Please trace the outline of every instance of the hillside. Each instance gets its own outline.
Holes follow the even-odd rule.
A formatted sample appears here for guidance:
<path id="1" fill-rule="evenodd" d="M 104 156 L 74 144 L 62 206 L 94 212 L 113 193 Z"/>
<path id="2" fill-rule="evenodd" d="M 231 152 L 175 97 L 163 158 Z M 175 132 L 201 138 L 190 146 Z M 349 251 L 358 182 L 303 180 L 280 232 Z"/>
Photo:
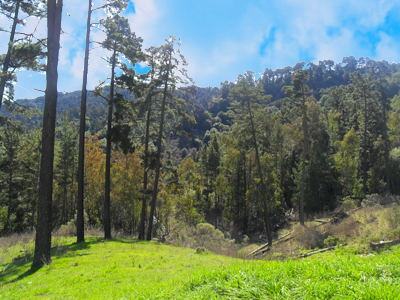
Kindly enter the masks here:
<path id="1" fill-rule="evenodd" d="M 201 253 L 193 249 L 175 247 L 154 242 L 141 242 L 130 239 L 116 239 L 105 242 L 102 238 L 92 237 L 87 239 L 86 243 L 75 244 L 73 238 L 53 237 L 53 263 L 35 271 L 30 270 L 33 243 L 29 236 L 25 235 L 0 239 L 0 249 L 2 253 L 0 260 L 0 299 L 35 299 L 41 297 L 48 299 L 230 299 L 373 299 L 398 299 L 398 289 L 400 254 L 400 246 L 377 252 L 366 251 L 358 252 L 354 247 L 350 249 L 343 247 L 336 250 L 302 259 L 278 261 L 269 261 L 245 260 L 217 255 L 206 252 Z"/>
<path id="2" fill-rule="evenodd" d="M 173 89 L 165 95 L 168 101 L 161 138 L 159 143 L 162 90 L 160 86 L 151 93 L 145 88 L 138 99 L 131 98 L 127 90 L 114 101 L 114 118 L 111 131 L 110 196 L 111 226 L 115 231 L 137 236 L 143 220 L 145 230 L 149 223 L 150 210 L 156 211 L 157 228 L 151 232 L 153 236 L 166 236 L 176 223 L 193 228 L 202 223 L 210 223 L 238 244 L 247 238 L 256 243 L 264 240 L 267 227 L 271 229 L 270 238 L 276 238 L 279 230 L 289 222 L 289 216 L 297 222 L 302 215 L 308 221 L 323 213 L 332 213 L 342 206 L 359 207 L 369 196 L 390 194 L 399 195 L 400 173 L 400 65 L 383 61 L 377 62 L 369 59 L 346 57 L 341 64 L 326 60 L 317 64 L 298 63 L 294 66 L 273 71 L 268 69 L 258 78 L 250 70 L 240 75 L 235 82 L 224 82 L 218 87 Z M 0 173 L 0 235 L 23 232 L 35 227 L 36 221 L 40 152 L 40 126 L 26 126 L 21 117 L 17 115 L 2 127 L 0 146 L 4 149 L 0 162 L 4 167 Z M 71 222 L 76 215 L 78 147 L 77 134 L 80 96 L 78 92 L 60 94 L 55 151 L 52 224 L 54 231 Z M 105 99 L 98 99 L 89 93 L 85 167 L 85 220 L 88 226 L 97 227 L 104 223 L 106 118 L 107 107 Z M 43 105 L 43 98 L 23 100 L 19 103 L 40 109 Z M 157 198 L 150 202 L 158 170 Z M 159 145 L 161 160 L 156 159 Z M 304 207 L 304 214 L 300 214 L 300 207 Z M 251 98 L 242 95 L 250 92 Z M 146 139 L 149 149 L 145 150 Z"/>

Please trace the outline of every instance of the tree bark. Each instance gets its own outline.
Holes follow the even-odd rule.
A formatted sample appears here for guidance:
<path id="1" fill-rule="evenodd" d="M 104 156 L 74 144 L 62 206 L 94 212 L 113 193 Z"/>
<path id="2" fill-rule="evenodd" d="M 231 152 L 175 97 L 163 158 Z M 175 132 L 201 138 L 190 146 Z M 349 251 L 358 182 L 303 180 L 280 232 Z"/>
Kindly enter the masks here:
<path id="1" fill-rule="evenodd" d="M 2 73 L 0 81 L 0 110 L 3 100 L 4 92 L 6 83 L 8 78 L 8 70 L 10 62 L 13 45 L 17 22 L 18 22 L 18 16 L 20 4 L 21 1 L 16 1 L 16 5 L 14 14 L 14 18 L 10 36 L 10 40 L 9 40 L 7 53 L 3 64 Z"/>
<path id="2" fill-rule="evenodd" d="M 253 140 L 255 148 L 257 162 L 259 175 L 261 186 L 261 190 L 263 201 L 264 215 L 266 231 L 267 231 L 268 244 L 272 247 L 272 235 L 270 225 L 269 217 L 269 213 L 266 196 L 266 191 L 265 184 L 262 171 L 258 149 L 257 141 L 255 133 L 255 129 L 253 120 L 252 111 L 250 105 L 249 99 L 247 98 L 246 100 L 248 109 L 248 113 L 249 113 L 252 131 Z"/>
<path id="3" fill-rule="evenodd" d="M 367 144 L 367 127 L 368 119 L 367 102 L 367 98 L 365 92 L 365 87 L 363 87 L 364 108 L 364 125 L 363 144 L 363 189 L 364 197 L 367 193 L 367 148 L 366 150 Z"/>
<path id="4" fill-rule="evenodd" d="M 390 195 L 390 187 L 391 183 L 390 176 L 389 153 L 389 140 L 388 135 L 387 124 L 386 105 L 387 97 L 382 84 L 381 71 L 379 68 L 379 81 L 381 98 L 382 106 L 383 117 L 384 127 L 383 134 L 384 138 L 385 152 L 384 152 L 386 180 L 386 193 Z"/>
<path id="5" fill-rule="evenodd" d="M 144 172 L 143 187 L 144 193 L 142 201 L 142 206 L 141 219 L 140 228 L 139 239 L 144 241 L 145 237 L 145 225 L 146 219 L 147 203 L 147 199 L 148 193 L 147 195 L 148 174 L 148 170 L 147 170 L 149 166 L 148 159 L 149 137 L 150 127 L 151 111 L 151 107 L 149 107 L 147 114 L 146 127 L 145 146 L 144 167 Z"/>
<path id="6" fill-rule="evenodd" d="M 157 196 L 158 194 L 158 185 L 160 173 L 161 161 L 161 152 L 162 142 L 163 130 L 165 110 L 168 87 L 169 73 L 170 72 L 169 68 L 171 64 L 172 56 L 170 52 L 169 57 L 168 67 L 166 76 L 165 83 L 163 98 L 161 109 L 161 115 L 159 131 L 158 140 L 156 161 L 156 171 L 154 184 L 152 198 L 148 229 L 147 236 L 147 240 L 151 240 L 152 236 L 153 222 L 153 218 L 155 213 Z"/>
<path id="7" fill-rule="evenodd" d="M 110 94 L 108 102 L 109 108 L 108 115 L 107 134 L 106 157 L 105 189 L 104 212 L 104 223 L 105 239 L 111 239 L 111 212 L 110 203 L 111 181 L 110 177 L 111 163 L 111 141 L 112 119 L 113 109 L 114 87 L 115 74 L 116 56 L 116 50 L 114 50 L 112 58 L 112 70 L 111 75 Z"/>
<path id="8" fill-rule="evenodd" d="M 79 151 L 78 174 L 78 188 L 77 211 L 77 243 L 83 242 L 85 241 L 84 234 L 84 167 L 85 145 L 86 114 L 87 85 L 89 52 L 90 38 L 91 15 L 92 11 L 91 7 L 92 5 L 92 0 L 89 0 L 86 37 L 85 52 L 84 64 L 83 79 L 82 92 L 81 99 L 80 120 L 79 143 Z"/>
<path id="9" fill-rule="evenodd" d="M 302 122 L 303 132 L 304 137 L 303 138 L 303 148 L 302 169 L 302 184 L 301 189 L 300 210 L 300 224 L 304 226 L 305 222 L 304 210 L 305 186 L 306 164 L 307 147 L 308 141 L 308 132 L 307 113 L 307 109 L 306 104 L 305 93 L 303 90 L 302 102 L 303 118 Z"/>
<path id="10" fill-rule="evenodd" d="M 53 182 L 54 147 L 55 133 L 56 109 L 57 103 L 58 61 L 60 45 L 61 21 L 62 14 L 63 0 L 47 0 L 47 21 L 48 43 L 45 103 L 43 117 L 42 144 L 42 154 L 40 174 L 38 209 L 38 214 L 36 232 L 34 260 L 33 258 L 32 268 L 36 268 L 51 262 L 51 241 L 52 219 L 52 204 Z"/>
<path id="11" fill-rule="evenodd" d="M 9 223 L 11 214 L 12 200 L 12 190 L 13 172 L 12 163 L 13 157 L 11 160 L 9 174 L 9 194 L 7 216 L 6 225 L 7 231 L 10 231 Z"/>

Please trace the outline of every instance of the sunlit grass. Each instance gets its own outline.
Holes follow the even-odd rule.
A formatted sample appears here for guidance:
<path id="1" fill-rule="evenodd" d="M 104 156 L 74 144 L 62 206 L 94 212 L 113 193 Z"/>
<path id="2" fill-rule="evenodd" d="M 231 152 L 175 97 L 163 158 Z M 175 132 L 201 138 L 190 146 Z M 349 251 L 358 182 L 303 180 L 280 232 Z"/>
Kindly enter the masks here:
<path id="1" fill-rule="evenodd" d="M 237 262 L 236 260 L 226 257 L 210 254 L 197 255 L 193 249 L 181 248 L 150 242 L 141 242 L 121 239 L 105 242 L 100 238 L 88 238 L 85 244 L 74 244 L 70 238 L 53 249 L 53 263 L 35 272 L 30 272 L 31 258 L 27 259 L 24 253 L 15 252 L 16 256 L 13 260 L 1 264 L 0 275 L 0 299 L 27 299 L 42 295 L 47 299 L 59 299 L 63 298 L 78 299 L 119 299 L 124 297 L 128 299 L 149 299 L 180 286 L 194 273 L 207 269 L 213 269 L 225 264 Z"/>
<path id="2" fill-rule="evenodd" d="M 372 252 L 368 242 L 399 236 L 400 208 L 392 207 L 387 208 L 368 208 L 360 210 L 337 225 L 328 224 L 318 227 L 324 236 L 331 236 L 349 244 L 333 251 L 315 255 L 304 259 L 297 258 L 299 253 L 310 250 L 300 243 L 302 239 L 309 240 L 309 234 L 299 238 L 298 223 L 281 232 L 281 236 L 293 230 L 294 237 L 284 243 L 276 243 L 273 249 L 264 256 L 267 260 L 245 260 L 218 255 L 208 252 L 197 254 L 197 250 L 151 242 L 145 242 L 129 239 L 116 239 L 105 242 L 101 237 L 88 237 L 86 243 L 76 244 L 73 237 L 54 237 L 52 252 L 53 263 L 34 272 L 30 270 L 33 250 L 33 234 L 14 235 L 0 239 L 0 299 L 203 299 L 400 299 L 400 245 Z M 252 244 L 241 249 L 236 256 L 243 257 L 260 246 Z"/>
<path id="3" fill-rule="evenodd" d="M 280 262 L 276 261 L 256 261 L 247 265 L 234 264 L 226 268 L 220 268 L 200 275 L 192 279 L 178 295 L 182 299 L 218 299 L 222 298 L 229 299 L 400 299 L 400 287 L 399 283 L 400 275 L 400 250 L 398 246 L 394 252 L 377 254 L 376 256 L 361 256 L 347 253 L 341 250 L 316 256 L 301 260 Z"/>

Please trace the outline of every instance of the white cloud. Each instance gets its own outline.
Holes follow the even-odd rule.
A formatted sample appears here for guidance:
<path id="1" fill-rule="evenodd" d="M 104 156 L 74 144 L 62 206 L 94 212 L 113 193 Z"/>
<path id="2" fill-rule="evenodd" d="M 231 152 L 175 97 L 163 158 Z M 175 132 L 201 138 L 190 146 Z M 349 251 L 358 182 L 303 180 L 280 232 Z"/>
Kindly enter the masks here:
<path id="1" fill-rule="evenodd" d="M 159 42 L 159 36 L 160 26 L 162 26 L 159 22 L 163 15 L 162 11 L 160 9 L 160 1 L 154 0 L 133 0 L 134 5 L 135 9 L 135 13 L 128 14 L 127 17 L 130 23 L 132 31 L 136 33 L 137 36 L 143 38 L 145 47 L 149 47 L 153 45 L 157 45 Z"/>
<path id="2" fill-rule="evenodd" d="M 400 61 L 400 50 L 395 37 L 384 31 L 379 33 L 379 42 L 368 40 L 371 32 L 376 33 L 380 26 L 386 22 L 388 14 L 400 9 L 400 2 L 396 0 L 293 0 L 270 1 L 258 0 L 245 2 L 236 0 L 215 1 L 211 0 L 203 0 L 200 4 L 183 0 L 166 1 L 160 0 L 133 0 L 135 13 L 123 13 L 129 20 L 133 31 L 145 40 L 143 48 L 161 45 L 169 34 L 174 34 L 183 39 L 181 50 L 189 63 L 189 75 L 200 85 L 216 85 L 225 80 L 235 80 L 237 75 L 247 70 L 262 71 L 266 68 L 282 68 L 303 60 L 311 60 L 315 61 L 331 59 L 338 63 L 345 56 L 368 56 L 373 59 L 382 59 Z M 83 68 L 83 57 L 87 12 L 87 1 L 69 0 L 64 3 L 62 28 L 65 32 L 61 38 L 61 45 L 59 67 L 59 91 L 69 91 L 81 89 Z M 106 56 L 108 52 L 103 49 L 96 49 L 91 51 L 89 63 L 89 77 L 88 88 L 90 89 L 109 76 L 110 71 L 107 64 L 101 57 Z M 0 53 L 5 53 L 8 41 L 8 35 L 0 32 Z M 35 28 L 37 20 L 32 18 L 27 20 L 27 26 L 18 28 L 27 33 Z M 29 88 L 43 85 L 44 75 L 31 77 L 32 84 Z M 37 34 L 43 38 L 47 35 L 46 20 L 41 21 Z M 93 40 L 101 41 L 104 37 L 103 33 L 92 29 L 91 35 Z M 93 16 L 94 23 L 105 16 L 104 12 L 99 10 Z M 0 16 L 0 27 L 9 28 L 10 22 Z M 26 93 L 17 84 L 16 89 L 17 96 Z M 26 89 L 30 81 L 20 80 Z M 265 49 L 260 48 L 267 39 L 268 43 Z M 106 0 L 94 0 L 98 5 Z"/>
<path id="3" fill-rule="evenodd" d="M 395 62 L 400 62 L 400 48 L 399 44 L 397 40 L 395 40 L 386 34 L 382 32 L 381 31 L 380 36 L 381 39 L 376 48 L 376 55 L 377 59 L 381 60 L 385 60 L 390 62 L 394 61 Z"/>

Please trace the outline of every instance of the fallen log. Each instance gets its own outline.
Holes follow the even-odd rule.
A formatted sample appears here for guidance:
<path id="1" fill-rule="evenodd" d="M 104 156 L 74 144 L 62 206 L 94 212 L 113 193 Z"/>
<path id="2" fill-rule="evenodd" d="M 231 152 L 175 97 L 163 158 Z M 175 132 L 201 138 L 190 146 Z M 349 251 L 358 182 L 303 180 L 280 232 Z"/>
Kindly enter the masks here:
<path id="1" fill-rule="evenodd" d="M 248 257 L 252 255 L 254 255 L 258 252 L 268 247 L 269 247 L 269 243 L 267 243 L 265 244 L 253 251 L 245 257 Z M 274 243 L 278 241 L 283 239 L 293 233 L 293 231 L 290 232 L 279 238 L 275 240 L 273 240 L 273 244 Z"/>
<path id="2" fill-rule="evenodd" d="M 316 219 L 313 221 L 325 224 L 330 223 L 329 221 L 322 220 Z"/>
<path id="3" fill-rule="evenodd" d="M 282 239 L 274 243 L 274 245 L 275 245 L 286 242 L 292 239 L 294 237 L 290 237 L 284 240 Z"/>
<path id="4" fill-rule="evenodd" d="M 398 240 L 388 241 L 382 241 L 378 243 L 376 243 L 370 242 L 370 246 L 372 250 L 376 250 L 376 249 L 397 244 L 399 244 L 400 243 L 400 239 L 396 239 Z"/>
<path id="5" fill-rule="evenodd" d="M 328 247 L 323 249 L 311 251 L 312 252 L 305 253 L 298 256 L 301 258 L 302 258 L 310 256 L 314 254 L 322 253 L 324 252 L 333 250 L 339 247 L 339 246 L 331 246 L 333 247 Z M 340 246 L 345 246 L 348 244 L 346 243 L 341 245 Z"/>
<path id="6" fill-rule="evenodd" d="M 363 207 L 358 207 L 354 209 L 349 211 L 347 214 L 351 214 L 357 211 Z"/>

